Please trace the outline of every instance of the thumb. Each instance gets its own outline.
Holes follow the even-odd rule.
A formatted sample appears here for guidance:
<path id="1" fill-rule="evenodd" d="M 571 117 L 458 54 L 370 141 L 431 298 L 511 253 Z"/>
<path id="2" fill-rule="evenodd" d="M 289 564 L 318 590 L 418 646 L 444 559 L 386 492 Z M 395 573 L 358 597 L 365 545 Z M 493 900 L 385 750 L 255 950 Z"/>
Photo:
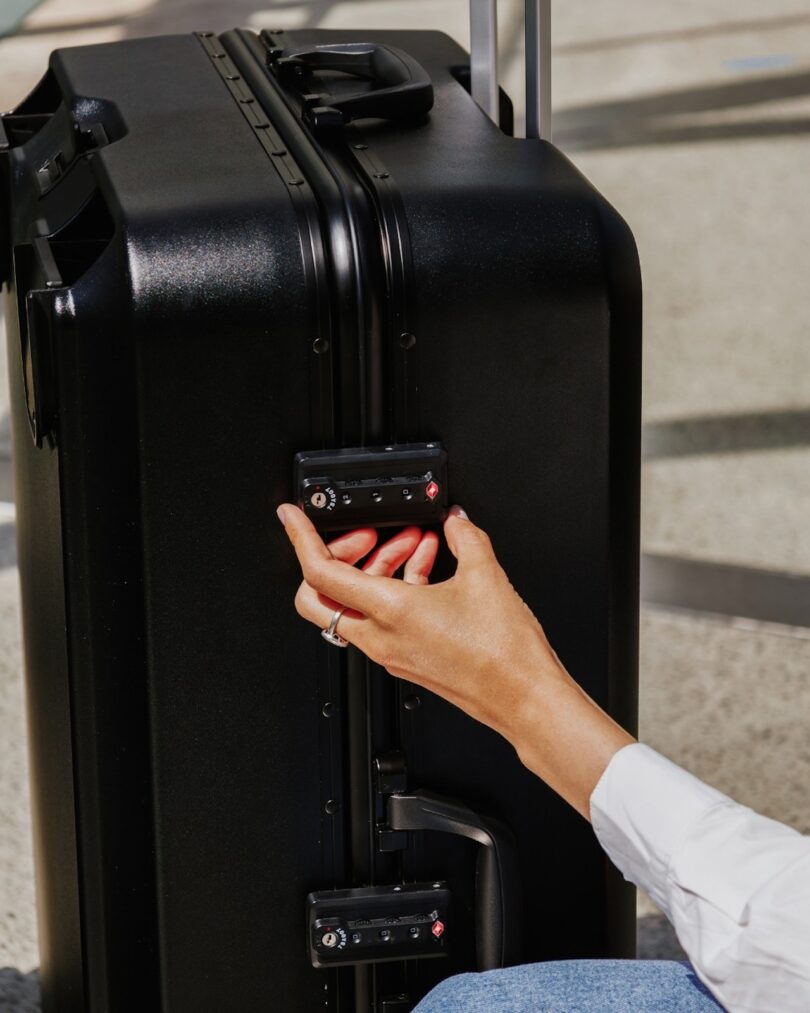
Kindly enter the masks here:
<path id="1" fill-rule="evenodd" d="M 444 523 L 444 531 L 448 546 L 459 563 L 459 569 L 475 566 L 490 566 L 497 563 L 489 537 L 484 531 L 473 524 L 461 507 L 452 506 Z"/>

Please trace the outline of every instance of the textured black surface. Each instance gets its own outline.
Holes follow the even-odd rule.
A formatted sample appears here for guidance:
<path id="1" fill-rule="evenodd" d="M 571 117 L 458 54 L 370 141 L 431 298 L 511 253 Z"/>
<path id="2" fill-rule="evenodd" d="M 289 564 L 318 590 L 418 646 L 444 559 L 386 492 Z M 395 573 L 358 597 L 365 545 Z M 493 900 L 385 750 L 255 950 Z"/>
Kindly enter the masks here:
<path id="1" fill-rule="evenodd" d="M 292 610 L 298 571 L 273 512 L 289 496 L 293 454 L 320 444 L 310 401 L 320 396 L 311 328 L 314 282 L 302 256 L 300 208 L 197 38 L 179 36 L 60 51 L 44 101 L 64 97 L 64 106 L 34 138 L 1 159 L 13 193 L 12 243 L 25 245 L 35 227 L 54 237 L 68 290 L 53 300 L 55 448 L 34 451 L 21 398 L 14 287 L 8 293 L 28 682 L 33 721 L 53 728 L 33 740 L 45 1010 L 315 1010 L 328 996 L 343 1013 L 355 1009 L 351 982 L 309 967 L 303 903 L 308 891 L 346 885 L 347 807 L 346 779 L 344 683 L 335 653 Z M 431 73 L 436 105 L 427 122 L 406 126 L 367 121 L 347 129 L 383 162 L 398 186 L 413 252 L 414 346 L 407 352 L 418 378 L 419 439 L 441 439 L 450 453 L 454 497 L 492 534 L 500 559 L 574 674 L 595 698 L 631 727 L 634 721 L 638 535 L 639 295 L 636 251 L 624 223 L 549 144 L 506 138 L 483 116 L 451 72 L 465 56 L 448 38 L 434 33 L 375 32 L 368 37 L 409 50 Z M 406 751 L 410 786 L 449 794 L 503 821 L 518 838 L 523 889 L 524 959 L 632 954 L 633 898 L 611 878 L 588 826 L 521 767 L 510 746 L 448 705 L 372 670 L 367 680 L 372 744 Z M 329 148 L 330 174 L 348 213 L 326 240 L 334 279 L 338 230 L 358 226 L 358 253 L 331 295 L 332 355 L 337 363 L 336 420 L 345 441 L 356 432 L 372 438 L 387 409 L 391 379 L 370 207 L 349 163 Z M 474 845 L 417 833 L 402 863 L 407 878 L 450 881 L 459 932 L 450 958 L 382 972 L 361 987 L 421 996 L 438 976 L 474 967 Z M 35 189 L 35 168 L 70 141 L 72 122 L 104 122 L 110 144 L 76 160 L 44 198 Z M 382 879 L 399 874 L 391 856 L 374 856 L 366 875 Z M 301 32 L 294 43 L 349 38 L 346 33 Z M 227 49 L 246 61 L 249 48 L 232 36 Z"/>

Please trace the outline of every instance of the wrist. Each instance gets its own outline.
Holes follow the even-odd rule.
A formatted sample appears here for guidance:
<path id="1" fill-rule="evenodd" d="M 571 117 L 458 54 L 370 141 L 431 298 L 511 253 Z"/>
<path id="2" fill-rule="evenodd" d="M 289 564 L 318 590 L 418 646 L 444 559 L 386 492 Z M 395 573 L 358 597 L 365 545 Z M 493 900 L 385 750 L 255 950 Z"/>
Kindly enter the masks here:
<path id="1" fill-rule="evenodd" d="M 589 803 L 593 789 L 615 753 L 635 740 L 592 700 L 552 655 L 526 673 L 519 706 L 513 708 L 501 731 L 515 749 L 522 763 L 543 780 L 586 818 L 590 818 Z"/>

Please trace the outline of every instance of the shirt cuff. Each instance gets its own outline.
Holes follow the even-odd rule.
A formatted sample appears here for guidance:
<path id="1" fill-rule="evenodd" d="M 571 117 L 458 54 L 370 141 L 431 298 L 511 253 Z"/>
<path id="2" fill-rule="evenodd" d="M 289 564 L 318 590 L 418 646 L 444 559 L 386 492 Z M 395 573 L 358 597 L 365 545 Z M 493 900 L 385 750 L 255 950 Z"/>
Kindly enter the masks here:
<path id="1" fill-rule="evenodd" d="M 610 761 L 591 795 L 590 808 L 592 825 L 600 844 L 625 878 L 645 890 L 666 915 L 670 916 L 667 885 L 669 869 L 691 827 L 713 807 L 730 801 L 727 796 L 705 784 L 646 745 L 634 743 L 619 750 Z"/>

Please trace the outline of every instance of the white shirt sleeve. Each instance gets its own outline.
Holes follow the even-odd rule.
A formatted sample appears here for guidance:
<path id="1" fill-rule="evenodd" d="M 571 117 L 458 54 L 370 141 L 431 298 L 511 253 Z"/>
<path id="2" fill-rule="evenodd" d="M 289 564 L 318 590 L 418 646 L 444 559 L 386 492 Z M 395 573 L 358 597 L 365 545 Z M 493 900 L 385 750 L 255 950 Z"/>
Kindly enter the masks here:
<path id="1" fill-rule="evenodd" d="M 810 838 L 736 803 L 641 743 L 623 747 L 611 760 L 591 796 L 591 820 L 599 842 L 626 879 L 643 888 L 667 915 L 699 977 L 730 1013 L 808 1013 L 810 1009 Z"/>

